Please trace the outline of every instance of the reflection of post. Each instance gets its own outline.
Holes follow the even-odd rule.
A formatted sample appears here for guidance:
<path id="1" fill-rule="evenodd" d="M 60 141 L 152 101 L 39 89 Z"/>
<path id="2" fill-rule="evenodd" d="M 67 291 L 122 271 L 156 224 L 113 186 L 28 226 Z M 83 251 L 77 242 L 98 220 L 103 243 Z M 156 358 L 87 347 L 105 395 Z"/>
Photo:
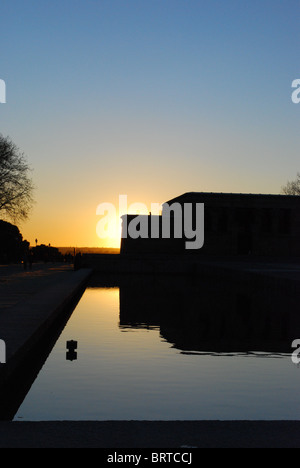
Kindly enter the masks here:
<path id="1" fill-rule="evenodd" d="M 5 365 L 6 361 L 6 344 L 4 340 L 0 340 L 0 363 L 4 363 Z"/>
<path id="2" fill-rule="evenodd" d="M 78 342 L 73 340 L 69 340 L 71 341 L 67 341 L 66 345 L 68 352 L 67 350 L 66 356 L 66 360 L 71 360 L 69 361 L 77 360 L 77 353 L 76 351 L 78 346 Z"/>

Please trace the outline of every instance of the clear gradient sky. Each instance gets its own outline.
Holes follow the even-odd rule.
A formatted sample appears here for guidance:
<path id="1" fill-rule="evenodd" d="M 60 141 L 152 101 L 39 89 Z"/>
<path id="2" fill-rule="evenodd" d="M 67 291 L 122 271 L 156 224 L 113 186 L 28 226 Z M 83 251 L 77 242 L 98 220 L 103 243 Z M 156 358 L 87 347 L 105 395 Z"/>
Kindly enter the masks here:
<path id="1" fill-rule="evenodd" d="M 109 202 L 118 205 L 119 194 L 126 194 L 129 202 L 162 203 L 182 193 L 190 191 L 261 193 L 280 193 L 281 187 L 299 171 L 300 123 L 300 106 L 291 102 L 291 82 L 300 76 L 300 0 L 18 0 L 1 0 L 0 79 L 5 80 L 7 88 L 6 104 L 0 104 L 0 133 L 11 138 L 26 155 L 33 170 L 36 203 L 28 221 L 19 225 L 22 235 L 33 244 L 36 237 L 39 242 L 59 246 L 116 246 L 112 240 L 101 241 L 96 234 L 96 208 L 100 203 Z"/>

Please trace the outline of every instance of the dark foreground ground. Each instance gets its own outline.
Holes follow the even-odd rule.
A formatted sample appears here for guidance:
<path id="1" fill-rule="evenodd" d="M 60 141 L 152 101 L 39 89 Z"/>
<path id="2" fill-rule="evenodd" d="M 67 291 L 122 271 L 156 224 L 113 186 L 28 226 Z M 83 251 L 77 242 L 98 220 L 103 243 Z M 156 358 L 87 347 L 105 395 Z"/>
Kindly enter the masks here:
<path id="1" fill-rule="evenodd" d="M 135 448 L 175 449 L 188 448 L 300 448 L 300 422 L 296 421 L 177 421 L 109 421 L 105 422 L 89 421 L 67 422 L 0 422 L 0 448 L 104 448 L 108 449 Z"/>

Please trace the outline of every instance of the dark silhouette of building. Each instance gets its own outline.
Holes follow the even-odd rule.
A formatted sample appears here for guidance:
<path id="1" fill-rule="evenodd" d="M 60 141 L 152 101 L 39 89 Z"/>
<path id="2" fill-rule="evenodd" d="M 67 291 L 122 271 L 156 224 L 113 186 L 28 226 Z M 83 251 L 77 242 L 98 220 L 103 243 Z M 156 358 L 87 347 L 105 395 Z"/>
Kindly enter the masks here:
<path id="1" fill-rule="evenodd" d="M 190 192 L 174 198 L 163 204 L 162 216 L 144 216 L 148 223 L 148 237 L 131 238 L 128 226 L 139 215 L 126 215 L 122 217 L 123 223 L 123 230 L 121 244 L 121 253 L 174 253 L 220 255 L 294 256 L 300 256 L 300 196 L 257 194 L 212 193 Z M 187 236 L 185 235 L 184 222 L 187 209 L 191 211 L 193 229 L 196 230 L 196 204 L 204 204 L 204 246 L 199 249 L 186 249 Z M 167 211 L 171 227 L 169 239 L 162 236 L 162 224 Z M 176 224 L 181 210 L 182 216 L 182 237 L 176 237 Z M 150 236 L 153 225 L 158 226 L 158 234 L 155 238 Z M 168 207 L 174 207 L 174 211 L 168 211 Z"/>
<path id="2" fill-rule="evenodd" d="M 46 263 L 51 262 L 62 262 L 63 260 L 63 256 L 59 250 L 58 248 L 50 246 L 50 245 L 47 246 L 43 244 L 35 246 L 31 249 L 32 257 L 34 262 L 42 262 Z"/>

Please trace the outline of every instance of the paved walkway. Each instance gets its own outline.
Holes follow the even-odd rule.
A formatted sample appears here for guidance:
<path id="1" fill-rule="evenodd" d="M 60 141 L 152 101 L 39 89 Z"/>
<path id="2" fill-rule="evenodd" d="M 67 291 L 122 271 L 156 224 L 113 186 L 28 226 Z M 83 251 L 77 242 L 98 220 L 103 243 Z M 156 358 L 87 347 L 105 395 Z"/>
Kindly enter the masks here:
<path id="1" fill-rule="evenodd" d="M 31 351 L 38 344 L 54 321 L 65 308 L 70 305 L 74 298 L 82 289 L 91 273 L 91 270 L 82 270 L 74 271 L 72 265 L 62 264 L 34 264 L 31 270 L 24 270 L 21 265 L 0 266 L 0 339 L 4 341 L 6 346 L 6 362 L 0 365 L 0 384 L 4 383 L 20 367 Z M 0 360 L 3 362 L 3 355 Z"/>
<path id="2" fill-rule="evenodd" d="M 26 300 L 34 294 L 62 280 L 73 270 L 73 265 L 67 264 L 50 264 L 39 263 L 33 265 L 32 268 L 25 271 L 23 265 L 0 265 L 0 313 L 4 310 Z"/>

